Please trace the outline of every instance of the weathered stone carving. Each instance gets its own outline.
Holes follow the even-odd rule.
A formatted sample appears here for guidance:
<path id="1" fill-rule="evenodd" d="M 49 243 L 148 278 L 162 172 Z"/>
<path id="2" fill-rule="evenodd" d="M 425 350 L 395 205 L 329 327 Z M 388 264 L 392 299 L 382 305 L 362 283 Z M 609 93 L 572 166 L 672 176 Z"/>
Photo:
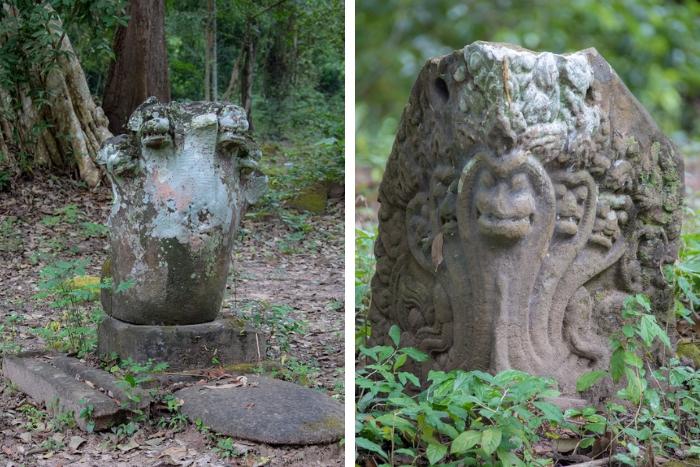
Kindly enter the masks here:
<path id="1" fill-rule="evenodd" d="M 661 268 L 675 260 L 678 248 L 683 187 L 683 162 L 677 147 L 664 135 L 602 57 L 593 48 L 567 55 L 537 53 L 507 44 L 476 42 L 453 54 L 429 60 L 420 73 L 406 105 L 379 192 L 379 235 L 375 247 L 378 268 L 372 283 L 372 343 L 389 345 L 388 328 L 395 323 L 402 329 L 402 345 L 418 347 L 433 358 L 412 370 L 426 377 L 429 370 L 477 369 L 495 372 L 511 368 L 556 378 L 564 395 L 573 395 L 577 378 L 589 370 L 607 368 L 609 361 L 608 336 L 620 329 L 622 301 L 631 293 L 647 293 L 661 322 L 673 322 L 672 295 Z"/>
<path id="2" fill-rule="evenodd" d="M 100 150 L 98 162 L 105 167 L 112 183 L 114 202 L 109 220 L 111 235 L 110 267 L 115 286 L 130 279 L 136 280 L 134 286 L 117 294 L 103 293 L 103 304 L 108 315 L 128 323 L 144 325 L 183 325 L 212 322 L 220 309 L 230 266 L 233 241 L 242 215 L 248 204 L 254 202 L 264 191 L 267 179 L 256 165 L 262 152 L 247 134 L 248 124 L 244 110 L 232 104 L 202 102 L 164 105 L 152 96 L 132 114 L 127 125 L 128 134 L 108 139 Z"/>

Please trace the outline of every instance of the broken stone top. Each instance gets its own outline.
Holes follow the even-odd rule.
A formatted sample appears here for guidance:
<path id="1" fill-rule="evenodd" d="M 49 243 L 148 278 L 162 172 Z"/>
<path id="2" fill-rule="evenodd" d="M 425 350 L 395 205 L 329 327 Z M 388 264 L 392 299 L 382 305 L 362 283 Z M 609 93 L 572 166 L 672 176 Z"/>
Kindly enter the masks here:
<path id="1" fill-rule="evenodd" d="M 621 330 L 621 305 L 629 294 L 647 294 L 660 321 L 673 321 L 671 290 L 661 269 L 675 260 L 678 249 L 683 188 L 683 160 L 676 146 L 668 139 L 594 48 L 566 55 L 533 52 L 508 44 L 477 42 L 451 54 L 429 60 L 421 70 L 406 104 L 379 192 L 379 224 L 370 313 L 373 344 L 392 345 L 387 332 L 394 323 L 402 329 L 401 345 L 418 347 L 433 359 L 414 371 L 427 377 L 429 370 L 476 369 L 496 372 L 511 368 L 556 378 L 564 394 L 575 395 L 575 381 L 584 371 L 609 368 L 608 336 Z"/>
<path id="2" fill-rule="evenodd" d="M 586 100 L 586 93 L 594 79 L 594 73 L 584 53 L 557 55 L 550 53 L 536 53 L 507 44 L 495 44 L 478 42 L 463 48 L 465 64 L 454 70 L 453 79 L 458 82 L 465 81 L 467 69 L 474 79 L 468 85 L 460 90 L 459 109 L 470 114 L 470 123 L 484 134 L 488 146 L 496 154 L 500 156 L 515 148 L 522 152 L 531 151 L 541 162 L 546 163 L 563 151 L 571 154 L 573 160 L 585 159 L 585 153 L 590 150 L 593 136 L 600 126 L 600 115 L 594 103 Z"/>

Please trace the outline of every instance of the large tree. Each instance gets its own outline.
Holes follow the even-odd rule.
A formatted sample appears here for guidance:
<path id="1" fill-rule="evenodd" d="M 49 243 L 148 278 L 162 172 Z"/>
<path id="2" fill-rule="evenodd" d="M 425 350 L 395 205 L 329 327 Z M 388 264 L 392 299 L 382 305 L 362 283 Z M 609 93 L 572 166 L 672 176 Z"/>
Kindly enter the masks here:
<path id="1" fill-rule="evenodd" d="M 115 37 L 113 50 L 116 58 L 110 65 L 103 101 L 103 107 L 109 121 L 109 129 L 115 134 L 122 133 L 123 127 L 133 111 L 150 96 L 154 96 L 164 103 L 170 102 L 170 90 L 166 50 L 164 18 L 165 13 L 164 0 L 141 0 L 132 2 L 125 11 L 131 18 L 127 26 L 119 27 Z"/>
<path id="2" fill-rule="evenodd" d="M 101 177 L 94 161 L 101 142 L 112 135 L 107 128 L 107 120 L 101 108 L 94 103 L 83 72 L 66 31 L 74 26 L 89 27 L 94 33 L 86 47 L 109 52 L 108 32 L 111 25 L 124 21 L 124 8 L 126 3 L 120 0 L 106 0 L 99 2 L 87 2 L 76 0 L 4 0 L 0 7 L 0 189 L 13 176 L 30 170 L 37 163 L 59 166 L 76 165 L 80 176 L 89 186 L 97 186 Z"/>

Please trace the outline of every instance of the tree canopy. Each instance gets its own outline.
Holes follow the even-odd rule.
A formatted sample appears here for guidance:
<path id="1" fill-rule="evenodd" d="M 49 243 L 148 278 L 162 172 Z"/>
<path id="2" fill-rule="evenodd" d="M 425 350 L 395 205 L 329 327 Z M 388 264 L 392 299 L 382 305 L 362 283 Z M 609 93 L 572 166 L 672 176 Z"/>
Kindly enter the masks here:
<path id="1" fill-rule="evenodd" d="M 662 129 L 680 143 L 690 140 L 700 140 L 700 10 L 700 4 L 693 0 L 666 2 L 662 0 L 613 0 L 606 2 L 587 0 L 572 2 L 560 0 L 479 0 L 457 3 L 446 0 L 388 0 L 384 2 L 356 0 L 356 90 L 358 131 L 371 133 L 387 118 L 396 119 L 386 124 L 393 131 L 419 69 L 428 58 L 447 54 L 477 40 L 513 43 L 533 50 L 566 53 L 593 47 L 609 62 L 627 86 L 650 112 Z"/>

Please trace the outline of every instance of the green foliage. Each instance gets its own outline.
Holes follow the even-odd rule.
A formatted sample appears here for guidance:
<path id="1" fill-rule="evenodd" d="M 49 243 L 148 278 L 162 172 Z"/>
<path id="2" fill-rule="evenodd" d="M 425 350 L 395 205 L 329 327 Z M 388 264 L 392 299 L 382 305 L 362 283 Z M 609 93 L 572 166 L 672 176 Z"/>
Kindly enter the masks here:
<path id="1" fill-rule="evenodd" d="M 257 131 L 265 137 L 277 140 L 312 140 L 331 137 L 342 140 L 344 136 L 344 2 L 340 0 L 324 0 L 313 2 L 260 2 L 249 0 L 231 2 L 217 1 L 218 97 L 222 99 L 244 42 L 250 17 L 249 38 L 257 45 L 253 89 L 253 120 Z M 206 3 L 188 0 L 167 0 L 166 5 L 166 42 L 172 98 L 176 100 L 201 100 L 204 95 L 205 26 L 207 18 Z M 243 71 L 241 66 L 237 85 L 228 100 L 240 104 L 240 90 Z"/>
<path id="2" fill-rule="evenodd" d="M 48 303 L 51 308 L 58 309 L 60 320 L 49 322 L 44 329 L 35 329 L 34 332 L 45 340 L 48 347 L 61 351 L 72 352 L 77 352 L 79 356 L 92 351 L 96 345 L 96 325 L 104 313 L 99 309 L 88 311 L 83 307 L 83 302 L 96 300 L 95 285 L 87 284 L 81 287 L 75 287 L 73 282 L 74 278 L 86 275 L 84 268 L 90 260 L 58 261 L 43 268 L 40 272 L 41 280 L 39 284 L 40 292 L 32 298 L 40 300 L 53 299 Z"/>
<path id="3" fill-rule="evenodd" d="M 286 201 L 299 195 L 305 187 L 317 183 L 332 183 L 343 184 L 345 180 L 345 145 L 343 139 L 326 138 L 311 144 L 298 144 L 288 150 L 280 148 L 270 151 L 265 151 L 261 164 L 261 168 L 269 177 L 268 187 L 263 197 L 256 205 L 256 210 L 263 210 L 280 211 Z"/>
<path id="4" fill-rule="evenodd" d="M 552 389 L 554 381 L 548 378 L 534 377 L 515 370 L 507 370 L 495 376 L 478 371 L 465 372 L 457 370 L 449 373 L 431 371 L 428 380 L 431 385 L 417 396 L 411 397 L 404 392 L 409 385 L 420 386 L 418 378 L 411 373 L 400 371 L 410 357 L 418 362 L 427 360 L 428 356 L 413 348 L 398 348 L 400 331 L 395 325 L 389 332 L 396 347 L 377 346 L 369 349 L 361 346 L 360 352 L 370 363 L 356 372 L 356 384 L 359 389 L 355 427 L 357 447 L 374 453 L 384 461 L 383 466 L 395 465 L 397 456 L 401 455 L 409 459 L 408 463 L 414 464 L 426 461 L 431 465 L 545 465 L 548 461 L 535 459 L 531 443 L 539 438 L 536 431 L 547 425 L 565 426 L 565 422 L 560 408 L 542 399 L 559 396 L 559 392 Z"/>
<path id="5" fill-rule="evenodd" d="M 678 261 L 673 265 L 666 266 L 664 271 L 669 281 L 674 284 L 674 294 L 676 298 L 674 305 L 676 316 L 694 324 L 700 317 L 696 311 L 696 307 L 700 306 L 700 299 L 694 291 L 700 290 L 700 211 L 694 211 L 689 208 L 685 208 L 685 218 L 681 236 L 681 243 Z"/>
<path id="6" fill-rule="evenodd" d="M 291 306 L 287 305 L 272 305 L 270 303 L 259 301 L 245 303 L 240 310 L 242 318 L 249 321 L 257 328 L 269 332 L 269 339 L 267 343 L 269 352 L 276 346 L 282 352 L 287 353 L 291 352 L 291 340 L 294 334 L 301 335 L 305 334 L 308 323 L 295 319 L 288 315 L 293 310 Z"/>
<path id="7" fill-rule="evenodd" d="M 366 346 L 371 332 L 369 324 L 369 307 L 371 299 L 371 293 L 370 284 L 376 265 L 376 258 L 374 257 L 373 246 L 377 234 L 376 230 L 372 231 L 366 231 L 355 228 L 355 330 L 355 346 Z"/>
<path id="8" fill-rule="evenodd" d="M 91 404 L 87 404 L 86 400 L 82 399 L 77 401 L 77 403 L 83 406 L 79 415 L 79 418 L 86 420 L 86 425 L 87 433 L 89 434 L 93 433 L 95 424 L 94 415 L 94 406 Z"/>
<path id="9" fill-rule="evenodd" d="M 218 452 L 222 458 L 230 458 L 235 457 L 241 455 L 234 446 L 234 441 L 230 438 L 225 438 L 218 441 L 217 446 L 210 451 L 214 452 Z"/>
<path id="10" fill-rule="evenodd" d="M 513 43 L 535 50 L 563 53 L 595 47 L 608 62 L 659 124 L 664 132 L 673 134 L 676 140 L 700 139 L 700 112 L 697 105 L 700 95 L 700 30 L 697 20 L 700 12 L 700 4 L 692 0 L 665 2 L 661 0 L 617 0 L 598 2 L 590 0 L 571 2 L 561 0 L 493 1 L 481 0 L 460 4 L 446 0 L 434 0 L 430 2 L 392 0 L 385 2 L 359 0 L 356 4 L 356 30 L 363 32 L 356 35 L 356 92 L 359 118 L 356 126 L 360 132 L 367 130 L 373 135 L 387 117 L 398 119 L 419 69 L 428 58 L 447 54 L 477 40 Z"/>
<path id="11" fill-rule="evenodd" d="M 69 33 L 79 32 L 78 51 L 84 51 L 86 56 L 112 58 L 111 45 L 112 31 L 120 24 L 125 25 L 128 18 L 123 11 L 128 2 L 121 0 L 104 0 L 96 2 L 89 2 L 82 0 L 7 0 L 0 9 L 0 37 L 4 38 L 0 52 L 0 88 L 7 93 L 0 107 L 0 114 L 12 127 L 20 114 L 18 110 L 27 104 L 22 101 L 22 94 L 28 98 L 41 110 L 43 106 L 51 104 L 50 99 L 57 90 L 48 88 L 47 79 L 49 74 L 60 70 L 62 62 L 70 53 L 60 47 L 62 40 Z M 23 171 L 30 171 L 33 164 L 32 148 L 41 137 L 41 132 L 50 126 L 47 122 L 40 121 L 32 125 L 26 135 L 15 130 L 12 135 L 5 135 L 6 142 L 21 150 L 13 155 L 13 165 Z M 0 185 L 7 185 L 9 178 L 9 167 L 0 160 Z M 63 135 L 67 140 L 71 135 Z"/>
<path id="12" fill-rule="evenodd" d="M 627 454 L 616 454 L 615 458 L 622 463 L 633 466 L 638 465 L 642 457 L 640 447 L 651 446 L 657 454 L 673 453 L 683 444 L 692 445 L 696 450 L 700 450 L 700 373 L 681 365 L 677 358 L 670 359 L 669 366 L 652 371 L 643 362 L 653 360 L 652 349 L 655 339 L 659 340 L 670 353 L 671 347 L 668 335 L 658 325 L 654 316 L 650 314 L 651 308 L 648 298 L 643 295 L 634 295 L 625 300 L 622 315 L 626 322 L 620 333 L 613 334 L 610 338 L 610 346 L 613 351 L 609 371 L 597 371 L 585 374 L 577 381 L 577 391 L 584 391 L 597 382 L 601 377 L 610 376 L 616 384 L 624 377 L 627 385 L 617 391 L 616 396 L 631 403 L 636 409 L 631 415 L 623 406 L 608 403 L 609 418 L 605 424 L 623 443 L 627 450 Z M 602 426 L 593 425 L 597 428 L 590 430 L 600 432 Z"/>

